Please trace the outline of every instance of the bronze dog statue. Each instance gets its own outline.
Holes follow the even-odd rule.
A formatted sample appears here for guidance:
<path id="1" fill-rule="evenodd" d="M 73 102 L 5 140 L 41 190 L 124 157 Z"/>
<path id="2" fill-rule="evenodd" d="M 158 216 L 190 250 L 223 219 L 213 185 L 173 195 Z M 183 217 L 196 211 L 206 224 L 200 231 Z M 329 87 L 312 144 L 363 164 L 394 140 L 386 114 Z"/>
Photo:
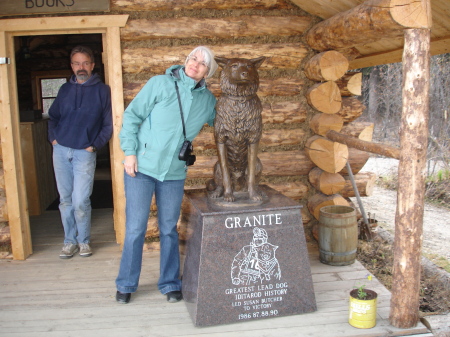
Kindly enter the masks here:
<path id="1" fill-rule="evenodd" d="M 264 194 L 258 187 L 263 165 L 257 156 L 258 147 L 262 132 L 262 105 L 257 93 L 259 86 L 259 80 L 258 69 L 267 57 L 261 57 L 254 59 L 233 58 L 229 59 L 220 57 L 214 58 L 221 68 L 220 83 L 222 93 L 216 104 L 216 114 L 214 135 L 218 153 L 218 161 L 214 167 L 214 179 L 208 182 L 207 188 L 210 192 L 210 198 L 221 198 L 227 202 L 234 202 L 236 198 L 234 192 L 248 192 L 248 199 L 255 201 L 263 200 Z"/>

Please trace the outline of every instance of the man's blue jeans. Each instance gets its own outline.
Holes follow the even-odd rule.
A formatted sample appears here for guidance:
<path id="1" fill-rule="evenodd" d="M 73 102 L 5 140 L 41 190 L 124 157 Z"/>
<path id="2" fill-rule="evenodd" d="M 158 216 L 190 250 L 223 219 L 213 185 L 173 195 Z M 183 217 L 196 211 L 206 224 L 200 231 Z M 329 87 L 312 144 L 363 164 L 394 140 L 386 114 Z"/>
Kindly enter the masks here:
<path id="1" fill-rule="evenodd" d="M 143 247 L 152 198 L 155 193 L 158 215 L 158 225 L 160 233 L 160 275 L 158 283 L 158 288 L 162 294 L 181 290 L 181 282 L 179 278 L 180 264 L 178 234 L 176 226 L 180 215 L 181 205 L 184 193 L 184 180 L 170 180 L 162 182 L 144 174 L 137 172 L 134 178 L 124 173 L 126 204 L 126 231 L 119 272 L 116 282 L 117 290 L 124 293 L 132 293 L 137 291 L 141 271 Z"/>
<path id="2" fill-rule="evenodd" d="M 59 208 L 65 233 L 64 243 L 68 243 L 77 244 L 90 242 L 91 218 L 91 206 L 90 197 L 92 193 L 96 162 L 96 153 L 89 152 L 84 149 L 73 149 L 57 144 L 53 146 L 53 162 L 58 191 L 60 198 Z"/>

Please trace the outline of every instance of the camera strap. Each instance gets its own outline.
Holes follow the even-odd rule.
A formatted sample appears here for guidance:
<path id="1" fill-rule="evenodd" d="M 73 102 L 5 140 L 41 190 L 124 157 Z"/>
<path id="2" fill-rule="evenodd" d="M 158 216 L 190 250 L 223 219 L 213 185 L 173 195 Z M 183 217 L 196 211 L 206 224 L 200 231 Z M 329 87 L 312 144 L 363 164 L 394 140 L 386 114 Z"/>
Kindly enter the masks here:
<path id="1" fill-rule="evenodd" d="M 181 118 L 182 122 L 183 130 L 184 139 L 187 140 L 186 137 L 185 125 L 183 112 L 182 107 L 179 91 L 177 83 L 177 81 L 175 81 L 175 86 L 177 94 L 178 101 L 179 105 Z"/>

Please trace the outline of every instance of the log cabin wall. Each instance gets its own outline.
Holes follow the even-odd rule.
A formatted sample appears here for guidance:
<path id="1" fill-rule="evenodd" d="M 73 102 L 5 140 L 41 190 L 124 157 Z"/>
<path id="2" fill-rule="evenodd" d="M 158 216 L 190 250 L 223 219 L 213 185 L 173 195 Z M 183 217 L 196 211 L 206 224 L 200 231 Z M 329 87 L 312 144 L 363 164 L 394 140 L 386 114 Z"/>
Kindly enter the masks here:
<path id="1" fill-rule="evenodd" d="M 259 155 L 264 167 L 262 182 L 304 205 L 302 212 L 307 238 L 310 238 L 310 230 L 315 220 L 306 207 L 309 198 L 316 194 L 316 189 L 309 183 L 308 174 L 316 166 L 305 153 L 305 142 L 315 134 L 310 127 L 310 121 L 317 112 L 306 100 L 307 92 L 316 82 L 306 77 L 304 71 L 305 63 L 316 54 L 305 42 L 305 33 L 320 20 L 303 11 L 289 1 L 277 0 L 233 1 L 187 0 L 171 0 L 143 1 L 111 0 L 111 11 L 106 13 L 90 13 L 86 15 L 117 14 L 130 14 L 126 28 L 121 29 L 122 63 L 125 107 L 130 102 L 150 77 L 161 74 L 172 64 L 182 64 L 187 54 L 198 45 L 208 45 L 218 56 L 252 58 L 263 56 L 269 57 L 260 68 L 260 87 L 258 94 L 262 101 L 264 126 Z M 194 143 L 197 162 L 189 171 L 186 189 L 202 188 L 213 175 L 213 166 L 217 159 L 212 128 L 206 125 Z M 219 71 L 209 81 L 209 87 L 216 96 L 220 95 Z M 157 236 L 153 216 L 149 221 L 149 236 Z M 0 215 L 4 215 L 2 220 L 7 223 L 5 212 L 6 199 L 2 198 Z M 0 183 L 0 197 L 3 190 Z"/>
<path id="2" fill-rule="evenodd" d="M 193 9 L 194 3 L 190 2 L 184 6 L 178 1 L 178 10 L 170 10 L 165 4 L 143 3 L 133 7 L 121 6 L 125 2 L 113 1 L 113 8 L 122 14 L 131 14 L 126 27 L 121 30 L 123 74 L 125 106 L 130 102 L 150 77 L 163 73 L 171 64 L 182 64 L 187 54 L 198 45 L 208 45 L 218 56 L 252 58 L 263 56 L 268 57 L 259 70 L 260 78 L 260 87 L 258 94 L 263 104 L 263 117 L 264 127 L 259 156 L 263 164 L 262 182 L 305 205 L 311 190 L 307 175 L 313 165 L 304 152 L 305 141 L 312 135 L 308 122 L 314 112 L 305 99 L 305 92 L 312 82 L 304 76 L 303 67 L 305 60 L 315 54 L 303 41 L 303 34 L 318 20 L 288 2 L 271 0 L 251 3 L 237 1 L 195 1 L 197 9 Z M 189 169 L 186 189 L 204 188 L 206 181 L 213 176 L 213 166 L 217 159 L 212 127 L 205 127 L 193 143 L 197 157 L 195 165 Z M 220 96 L 219 77 L 220 69 L 208 82 L 209 87 L 216 96 Z M 147 237 L 158 236 L 155 217 L 150 217 Z M 308 228 L 311 217 L 306 207 L 303 207 L 303 222 Z M 183 217 L 178 225 L 184 227 Z M 183 238 L 183 229 L 179 236 Z"/>

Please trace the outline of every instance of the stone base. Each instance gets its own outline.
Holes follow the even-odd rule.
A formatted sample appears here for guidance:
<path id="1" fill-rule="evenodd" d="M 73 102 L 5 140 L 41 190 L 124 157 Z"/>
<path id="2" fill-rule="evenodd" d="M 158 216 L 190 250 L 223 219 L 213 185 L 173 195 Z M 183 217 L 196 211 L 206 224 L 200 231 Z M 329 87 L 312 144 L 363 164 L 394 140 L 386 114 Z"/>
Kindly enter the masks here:
<path id="1" fill-rule="evenodd" d="M 301 215 L 301 205 L 265 185 L 259 186 L 267 195 L 267 199 L 260 205 L 239 208 L 221 207 L 209 199 L 206 191 L 198 191 L 186 192 L 189 207 L 183 216 L 188 218 L 188 236 L 182 284 L 183 297 L 195 326 L 206 326 L 306 313 L 316 311 L 316 305 L 306 243 Z"/>

